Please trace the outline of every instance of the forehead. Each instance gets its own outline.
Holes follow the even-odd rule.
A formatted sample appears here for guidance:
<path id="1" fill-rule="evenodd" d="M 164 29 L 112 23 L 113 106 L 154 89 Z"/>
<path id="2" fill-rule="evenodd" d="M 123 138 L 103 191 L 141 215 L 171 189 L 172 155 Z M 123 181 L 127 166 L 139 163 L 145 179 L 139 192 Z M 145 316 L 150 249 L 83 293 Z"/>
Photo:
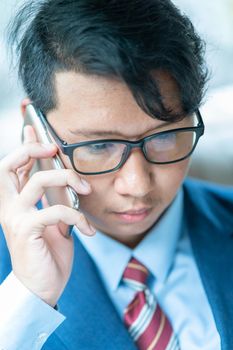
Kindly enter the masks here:
<path id="1" fill-rule="evenodd" d="M 129 137 L 142 134 L 148 130 L 156 128 L 164 124 L 164 122 L 150 117 L 139 107 L 127 86 L 122 82 L 115 80 L 92 75 L 88 75 L 72 72 L 61 72 L 56 74 L 55 79 L 55 84 L 57 103 L 57 108 L 49 113 L 48 117 L 51 122 L 64 126 L 66 128 L 99 131 L 111 130 L 114 132 L 124 133 Z M 175 81 L 165 72 L 156 72 L 156 78 L 166 107 L 176 112 L 180 112 L 179 94 Z"/>

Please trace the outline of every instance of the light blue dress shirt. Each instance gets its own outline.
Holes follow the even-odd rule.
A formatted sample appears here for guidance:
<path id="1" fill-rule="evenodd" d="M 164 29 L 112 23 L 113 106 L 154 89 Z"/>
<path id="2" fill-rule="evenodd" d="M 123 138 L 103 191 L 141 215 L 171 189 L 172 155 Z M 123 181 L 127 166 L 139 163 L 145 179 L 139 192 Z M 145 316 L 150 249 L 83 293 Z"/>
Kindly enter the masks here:
<path id="1" fill-rule="evenodd" d="M 122 275 L 127 264 L 132 256 L 136 258 L 148 268 L 152 276 L 149 282 L 149 287 L 154 293 L 160 305 L 171 321 L 174 330 L 179 340 L 181 350 L 221 350 L 220 338 L 216 328 L 211 309 L 204 290 L 194 258 L 186 229 L 183 223 L 183 192 L 180 191 L 171 205 L 154 228 L 150 231 L 135 249 L 131 249 L 107 236 L 99 232 L 95 236 L 91 238 L 77 232 L 78 237 L 94 261 L 97 267 L 103 282 L 110 297 L 119 314 L 123 319 L 123 311 L 133 298 L 135 292 L 121 282 Z"/>

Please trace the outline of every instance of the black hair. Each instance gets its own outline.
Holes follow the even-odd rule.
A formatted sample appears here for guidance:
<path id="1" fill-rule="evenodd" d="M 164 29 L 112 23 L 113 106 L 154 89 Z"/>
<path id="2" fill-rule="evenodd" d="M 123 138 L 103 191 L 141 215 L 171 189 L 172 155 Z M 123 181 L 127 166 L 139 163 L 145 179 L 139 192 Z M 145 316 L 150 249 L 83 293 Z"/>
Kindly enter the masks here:
<path id="1" fill-rule="evenodd" d="M 204 93 L 207 76 L 207 71 L 204 59 L 204 45 L 189 19 L 169 0 L 48 0 L 40 1 L 31 1 L 20 10 L 15 18 L 10 37 L 19 58 L 19 74 L 26 92 L 35 105 L 46 113 L 56 107 L 55 73 L 61 71 L 72 71 L 101 76 L 108 78 L 117 79 L 127 84 L 139 106 L 149 115 L 164 120 L 181 117 L 165 107 L 154 72 L 160 70 L 168 72 L 175 80 L 179 89 L 182 110 L 182 115 L 192 113 L 200 106 Z"/>

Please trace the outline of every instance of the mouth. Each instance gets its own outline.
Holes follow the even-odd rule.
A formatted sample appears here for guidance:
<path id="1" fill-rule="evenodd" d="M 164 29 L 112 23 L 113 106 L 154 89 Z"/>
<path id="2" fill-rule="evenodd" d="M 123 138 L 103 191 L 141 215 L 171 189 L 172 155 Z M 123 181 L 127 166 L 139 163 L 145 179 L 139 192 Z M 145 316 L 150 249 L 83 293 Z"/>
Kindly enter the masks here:
<path id="1" fill-rule="evenodd" d="M 122 222 L 129 223 L 135 223 L 143 221 L 151 213 L 152 209 L 153 208 L 140 208 L 142 209 L 127 210 L 129 211 L 121 212 L 114 212 L 115 217 Z"/>

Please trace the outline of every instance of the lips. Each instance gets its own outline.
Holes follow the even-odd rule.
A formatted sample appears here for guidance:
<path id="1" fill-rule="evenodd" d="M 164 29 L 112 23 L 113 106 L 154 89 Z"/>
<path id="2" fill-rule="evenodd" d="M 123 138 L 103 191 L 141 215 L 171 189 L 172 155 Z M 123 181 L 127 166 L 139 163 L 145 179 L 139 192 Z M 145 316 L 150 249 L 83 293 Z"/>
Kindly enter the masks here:
<path id="1" fill-rule="evenodd" d="M 114 213 L 116 218 L 121 222 L 126 223 L 137 223 L 142 221 L 146 219 L 150 213 L 152 209 L 153 208 L 141 208 L 143 209 L 138 209 L 130 210 L 123 212 L 118 212 Z"/>
<path id="2" fill-rule="evenodd" d="M 116 214 L 127 215 L 139 215 L 152 209 L 148 207 L 143 207 L 145 208 L 138 209 L 134 209 L 121 212 L 116 212 Z"/>

